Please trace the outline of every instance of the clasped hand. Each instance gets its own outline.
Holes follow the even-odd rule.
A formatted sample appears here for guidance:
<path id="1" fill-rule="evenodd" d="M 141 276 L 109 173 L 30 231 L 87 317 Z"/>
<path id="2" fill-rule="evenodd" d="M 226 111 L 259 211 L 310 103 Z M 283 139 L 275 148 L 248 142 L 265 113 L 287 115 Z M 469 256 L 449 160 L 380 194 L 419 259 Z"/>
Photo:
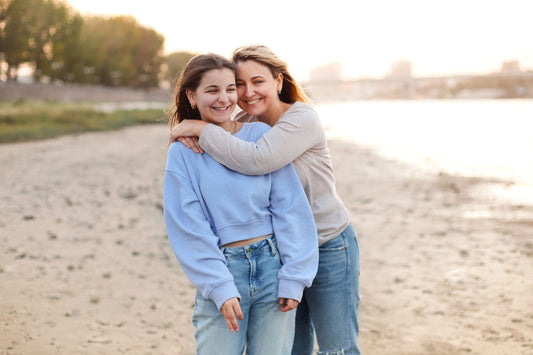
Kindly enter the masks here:
<path id="1" fill-rule="evenodd" d="M 196 153 L 202 153 L 204 152 L 198 143 L 198 136 L 195 131 L 196 126 L 199 122 L 196 120 L 184 120 L 174 127 L 171 131 L 171 142 L 178 141 L 185 145 L 187 148 L 191 149 Z"/>

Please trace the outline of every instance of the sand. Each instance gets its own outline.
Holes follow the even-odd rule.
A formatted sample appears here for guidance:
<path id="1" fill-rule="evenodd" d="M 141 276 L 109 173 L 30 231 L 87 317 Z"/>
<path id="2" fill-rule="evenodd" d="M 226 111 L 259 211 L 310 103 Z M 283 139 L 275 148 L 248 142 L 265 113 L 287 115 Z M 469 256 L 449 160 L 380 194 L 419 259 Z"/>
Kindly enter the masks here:
<path id="1" fill-rule="evenodd" d="M 167 128 L 161 124 L 128 128 L 113 132 L 89 133 L 36 142 L 0 145 L 0 319 L 0 352 L 4 354 L 193 354 L 195 344 L 191 319 L 195 290 L 178 265 L 167 239 L 162 212 L 162 188 L 167 146 Z M 533 354 L 533 206 L 507 203 L 489 195 L 490 188 L 510 186 L 508 181 L 429 173 L 376 155 L 372 150 L 346 141 L 331 139 L 330 145 L 335 167 L 338 191 L 348 208 L 359 235 L 361 262 L 360 346 L 364 354 Z"/>

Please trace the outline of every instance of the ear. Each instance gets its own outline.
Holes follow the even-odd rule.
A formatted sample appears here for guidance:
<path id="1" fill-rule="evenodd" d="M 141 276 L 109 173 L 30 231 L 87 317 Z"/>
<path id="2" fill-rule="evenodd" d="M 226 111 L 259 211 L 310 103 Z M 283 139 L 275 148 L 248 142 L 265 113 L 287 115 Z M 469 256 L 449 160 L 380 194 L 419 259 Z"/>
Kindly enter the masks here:
<path id="1" fill-rule="evenodd" d="M 283 74 L 281 73 L 279 73 L 276 79 L 277 83 L 277 90 L 278 92 L 282 90 L 283 84 Z"/>
<path id="2" fill-rule="evenodd" d="M 186 91 L 186 95 L 191 106 L 194 107 L 196 104 L 195 97 L 195 93 L 192 91 L 187 89 Z"/>

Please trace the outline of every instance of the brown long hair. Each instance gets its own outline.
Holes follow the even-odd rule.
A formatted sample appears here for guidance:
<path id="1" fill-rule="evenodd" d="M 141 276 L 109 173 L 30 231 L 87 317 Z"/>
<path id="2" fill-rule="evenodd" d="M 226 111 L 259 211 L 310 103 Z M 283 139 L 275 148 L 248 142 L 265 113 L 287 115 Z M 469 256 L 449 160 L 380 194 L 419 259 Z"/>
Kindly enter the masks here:
<path id="1" fill-rule="evenodd" d="M 227 68 L 231 70 L 235 73 L 235 65 L 225 57 L 214 53 L 198 55 L 190 59 L 181 73 L 177 81 L 174 94 L 174 104 L 171 110 L 170 129 L 174 127 L 180 122 L 185 119 L 202 119 L 197 108 L 193 109 L 186 95 L 187 90 L 195 91 L 198 87 L 205 73 L 211 70 Z"/>
<path id="2" fill-rule="evenodd" d="M 278 96 L 282 102 L 291 104 L 297 101 L 309 103 L 310 105 L 311 101 L 304 91 L 288 71 L 287 63 L 282 60 L 266 46 L 257 44 L 238 47 L 233 53 L 232 59 L 235 64 L 246 61 L 251 60 L 264 65 L 268 67 L 274 79 L 276 79 L 281 72 L 283 79 L 282 91 Z"/>

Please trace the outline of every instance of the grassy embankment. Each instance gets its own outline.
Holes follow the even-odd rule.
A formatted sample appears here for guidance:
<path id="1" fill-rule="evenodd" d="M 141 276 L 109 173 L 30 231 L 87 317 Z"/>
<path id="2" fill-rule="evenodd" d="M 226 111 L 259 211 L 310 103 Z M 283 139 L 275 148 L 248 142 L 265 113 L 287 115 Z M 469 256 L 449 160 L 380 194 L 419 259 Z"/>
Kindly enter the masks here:
<path id="1" fill-rule="evenodd" d="M 164 123 L 168 122 L 167 113 L 162 109 L 138 109 L 132 110 L 120 109 L 110 112 L 104 112 L 91 103 L 61 103 L 50 101 L 34 101 L 21 100 L 14 102 L 0 102 L 0 143 L 18 142 L 51 138 L 67 134 L 79 133 L 91 131 L 100 131 L 113 130 L 132 125 Z"/>

